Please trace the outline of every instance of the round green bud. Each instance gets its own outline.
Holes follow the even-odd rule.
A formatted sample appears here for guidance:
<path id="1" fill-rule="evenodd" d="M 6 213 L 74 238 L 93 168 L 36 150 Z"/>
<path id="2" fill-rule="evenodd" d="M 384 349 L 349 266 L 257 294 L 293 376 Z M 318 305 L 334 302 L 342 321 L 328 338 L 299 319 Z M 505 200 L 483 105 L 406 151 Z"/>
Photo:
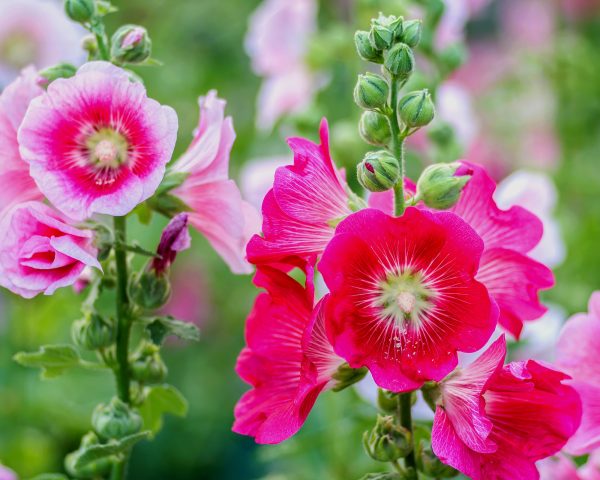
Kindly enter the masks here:
<path id="1" fill-rule="evenodd" d="M 410 431 L 396 423 L 393 416 L 384 416 L 378 415 L 375 427 L 370 431 L 365 432 L 363 436 L 363 445 L 368 455 L 375 460 L 382 462 L 386 462 L 395 461 L 408 455 L 412 450 L 412 435 Z"/>
<path id="2" fill-rule="evenodd" d="M 451 478 L 455 477 L 460 473 L 452 467 L 441 462 L 441 461 L 434 453 L 429 445 L 425 441 L 421 441 L 418 448 L 417 455 L 417 463 L 418 469 L 428 476 L 434 478 Z"/>
<path id="3" fill-rule="evenodd" d="M 98 51 L 98 45 L 96 37 L 91 34 L 83 37 L 81 41 L 81 48 L 88 53 L 89 56 L 92 57 L 96 55 Z"/>
<path id="4" fill-rule="evenodd" d="M 111 57 L 114 62 L 120 64 L 139 64 L 150 58 L 152 49 L 152 43 L 145 28 L 135 25 L 124 25 L 117 30 L 114 34 L 111 41 Z"/>
<path id="5" fill-rule="evenodd" d="M 427 89 L 416 91 L 409 93 L 399 100 L 398 107 L 399 117 L 406 126 L 411 128 L 422 127 L 430 123 L 433 119 L 435 115 L 435 107 Z"/>
<path id="6" fill-rule="evenodd" d="M 65 0 L 64 5 L 65 11 L 68 17 L 72 20 L 79 23 L 86 23 L 91 20 L 95 13 L 95 0 Z"/>
<path id="7" fill-rule="evenodd" d="M 426 168 L 421 175 L 417 183 L 417 198 L 422 201 L 429 207 L 434 209 L 443 210 L 453 207 L 458 201 L 463 188 L 470 179 L 470 175 L 456 175 L 458 169 L 461 165 L 456 162 L 448 164 L 443 163 L 432 165 Z"/>
<path id="8" fill-rule="evenodd" d="M 143 348 L 139 355 L 133 360 L 131 367 L 132 376 L 138 382 L 146 384 L 155 384 L 163 382 L 167 375 L 168 370 L 159 353 L 159 349 L 156 345 L 148 344 L 143 347 Z"/>
<path id="9" fill-rule="evenodd" d="M 374 48 L 371 43 L 369 39 L 369 32 L 363 31 L 357 31 L 355 34 L 355 43 L 358 54 L 363 60 L 369 61 L 375 63 L 383 63 L 383 57 L 382 52 Z"/>
<path id="10" fill-rule="evenodd" d="M 43 79 L 42 83 L 45 87 L 55 80 L 61 78 L 70 78 L 76 74 L 77 68 L 71 64 L 65 63 L 61 63 L 45 69 L 39 72 L 39 76 Z"/>
<path id="11" fill-rule="evenodd" d="M 116 338 L 116 330 L 114 327 L 114 322 L 94 313 L 78 321 L 73 324 L 72 331 L 72 336 L 75 343 L 81 347 L 91 351 L 109 347 L 113 344 Z"/>
<path id="12" fill-rule="evenodd" d="M 115 439 L 119 439 L 137 433 L 141 430 L 143 422 L 140 415 L 119 399 L 114 397 L 108 405 L 102 404 L 98 405 L 94 411 L 92 417 L 92 426 L 99 437 L 106 440 Z"/>
<path id="13" fill-rule="evenodd" d="M 369 39 L 373 48 L 377 50 L 385 50 L 391 47 L 394 39 L 394 34 L 392 30 L 386 26 L 381 25 L 374 23 L 369 32 Z"/>
<path id="14" fill-rule="evenodd" d="M 387 80 L 380 76 L 372 73 L 367 73 L 363 75 L 359 75 L 354 91 L 354 100 L 359 107 L 369 110 L 373 110 L 383 108 L 387 103 L 389 92 L 389 86 Z"/>
<path id="15" fill-rule="evenodd" d="M 384 62 L 385 67 L 391 74 L 400 78 L 405 79 L 409 77 L 413 71 L 415 62 L 414 55 L 410 47 L 403 43 L 398 43 L 390 50 Z"/>
<path id="16" fill-rule="evenodd" d="M 397 160 L 389 153 L 385 151 L 368 152 L 364 159 L 357 167 L 357 173 L 358 179 L 362 186 L 369 191 L 374 192 L 382 192 L 391 189 L 398 181 L 400 177 L 400 168 Z"/>
<path id="17" fill-rule="evenodd" d="M 147 310 L 155 310 L 165 305 L 169 300 L 171 293 L 171 287 L 167 275 L 158 275 L 153 271 L 146 271 L 133 275 L 130 281 L 128 290 L 131 300 L 139 306 Z"/>
<path id="18" fill-rule="evenodd" d="M 391 129 L 388 118 L 384 115 L 380 113 L 372 111 L 366 111 L 361 117 L 359 125 L 359 132 L 362 138 L 368 143 L 377 146 L 387 146 L 391 139 Z"/>
<path id="19" fill-rule="evenodd" d="M 386 28 L 391 31 L 393 36 L 392 40 L 400 40 L 403 30 L 403 17 L 397 17 L 393 15 L 386 16 L 380 13 L 377 19 L 372 20 L 372 25 L 378 25 Z"/>
<path id="20" fill-rule="evenodd" d="M 419 43 L 421 39 L 422 31 L 422 20 L 408 20 L 403 23 L 403 30 L 401 38 L 401 41 L 411 47 L 416 47 Z"/>
<path id="21" fill-rule="evenodd" d="M 332 379 L 336 381 L 332 391 L 338 392 L 358 382 L 364 378 L 368 372 L 367 367 L 355 368 L 350 367 L 348 363 L 344 363 L 339 366 L 335 373 L 332 375 Z"/>
<path id="22" fill-rule="evenodd" d="M 396 393 L 379 388 L 378 391 L 377 406 L 383 411 L 387 413 L 396 413 L 398 406 L 398 394 Z"/>

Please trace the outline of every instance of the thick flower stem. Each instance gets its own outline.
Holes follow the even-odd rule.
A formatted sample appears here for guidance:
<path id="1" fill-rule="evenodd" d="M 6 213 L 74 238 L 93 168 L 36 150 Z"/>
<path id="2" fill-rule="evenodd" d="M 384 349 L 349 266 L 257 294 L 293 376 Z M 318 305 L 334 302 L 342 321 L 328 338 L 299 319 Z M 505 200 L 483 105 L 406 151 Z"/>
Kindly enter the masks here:
<path id="1" fill-rule="evenodd" d="M 405 210 L 404 187 L 405 166 L 404 155 L 404 150 L 403 146 L 404 140 L 400 133 L 400 128 L 398 120 L 398 91 L 401 86 L 400 81 L 396 76 L 391 76 L 391 96 L 390 100 L 391 114 L 388 116 L 391 128 L 391 139 L 390 150 L 398 162 L 400 167 L 400 176 L 398 181 L 394 187 L 394 194 L 395 216 L 402 216 Z"/>
<path id="2" fill-rule="evenodd" d="M 399 394 L 398 401 L 398 412 L 401 426 L 407 429 L 410 433 L 410 441 L 412 445 L 411 453 L 405 458 L 405 465 L 408 474 L 407 479 L 410 480 L 418 480 L 418 474 L 414 446 L 413 426 L 412 417 L 412 392 Z"/>

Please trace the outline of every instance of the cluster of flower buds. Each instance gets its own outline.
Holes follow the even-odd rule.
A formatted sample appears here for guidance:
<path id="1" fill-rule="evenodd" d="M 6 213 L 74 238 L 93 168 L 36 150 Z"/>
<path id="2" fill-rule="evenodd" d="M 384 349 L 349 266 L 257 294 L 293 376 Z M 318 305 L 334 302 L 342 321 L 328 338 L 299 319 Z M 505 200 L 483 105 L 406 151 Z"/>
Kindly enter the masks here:
<path id="1" fill-rule="evenodd" d="M 364 433 L 363 438 L 363 444 L 366 451 L 370 457 L 377 461 L 384 462 L 393 462 L 405 457 L 412 452 L 413 444 L 410 431 L 398 424 L 395 418 L 389 415 L 383 416 L 378 414 L 376 424 L 372 430 Z"/>

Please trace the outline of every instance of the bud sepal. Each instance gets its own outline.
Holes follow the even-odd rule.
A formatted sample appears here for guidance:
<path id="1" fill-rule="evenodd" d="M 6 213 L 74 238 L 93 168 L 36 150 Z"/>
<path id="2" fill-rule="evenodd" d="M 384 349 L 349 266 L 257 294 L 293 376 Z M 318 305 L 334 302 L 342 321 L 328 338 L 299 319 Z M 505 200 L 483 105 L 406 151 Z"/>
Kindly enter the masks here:
<path id="1" fill-rule="evenodd" d="M 400 180 L 400 167 L 396 158 L 389 153 L 383 150 L 381 151 L 367 153 L 362 162 L 358 165 L 357 172 L 358 179 L 362 186 L 369 191 L 374 192 L 382 192 L 391 189 Z"/>

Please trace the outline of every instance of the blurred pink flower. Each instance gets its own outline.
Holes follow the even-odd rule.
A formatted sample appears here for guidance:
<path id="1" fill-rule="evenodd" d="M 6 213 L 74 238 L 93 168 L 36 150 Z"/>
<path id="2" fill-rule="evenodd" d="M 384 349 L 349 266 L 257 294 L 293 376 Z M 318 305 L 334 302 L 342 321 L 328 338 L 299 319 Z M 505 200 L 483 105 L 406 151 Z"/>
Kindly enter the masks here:
<path id="1" fill-rule="evenodd" d="M 555 8 L 552 2 L 547 0 L 504 0 L 500 2 L 501 12 L 501 16 L 503 31 L 503 38 L 509 42 L 514 44 L 515 48 L 521 49 L 538 50 L 548 49 L 552 47 L 552 42 L 555 32 Z"/>
<path id="2" fill-rule="evenodd" d="M 600 480 L 600 450 L 596 450 L 589 455 L 588 460 L 586 464 L 579 468 L 578 473 L 581 480 Z"/>
<path id="3" fill-rule="evenodd" d="M 235 133 L 232 119 L 224 114 L 226 102 L 217 97 L 217 91 L 211 90 L 206 97 L 199 98 L 200 114 L 199 124 L 189 149 L 170 167 L 172 172 L 187 173 L 189 175 L 181 186 L 172 192 L 182 199 L 193 211 L 188 212 L 190 224 L 204 235 L 229 266 L 234 273 L 250 273 L 253 269 L 245 259 L 245 251 L 246 245 L 251 236 L 260 230 L 260 216 L 257 210 L 242 199 L 241 193 L 234 181 L 229 178 L 229 168 L 230 154 L 235 138 Z"/>
<path id="4" fill-rule="evenodd" d="M 245 163 L 240 174 L 240 188 L 245 199 L 258 209 L 260 209 L 264 198 L 273 185 L 276 171 L 279 168 L 293 163 L 293 158 L 285 156 L 275 156 L 261 159 L 255 159 Z"/>
<path id="5" fill-rule="evenodd" d="M 183 263 L 178 264 L 172 273 L 171 277 L 172 289 L 172 295 L 167 305 L 161 309 L 161 314 L 170 315 L 180 320 L 196 324 L 199 327 L 204 327 L 214 316 L 211 311 L 211 305 L 210 301 L 211 297 L 210 288 L 211 284 L 207 281 L 202 268 L 198 268 L 198 261 L 195 260 L 193 265 L 187 265 Z"/>
<path id="6" fill-rule="evenodd" d="M 18 480 L 18 478 L 15 472 L 8 468 L 0 464 L 0 480 Z"/>
<path id="7" fill-rule="evenodd" d="M 581 19 L 590 18 L 590 16 L 600 11 L 600 0 L 560 0 L 563 10 L 569 17 L 577 19 Z"/>
<path id="8" fill-rule="evenodd" d="M 446 122 L 452 126 L 454 130 L 458 140 L 463 147 L 468 147 L 472 142 L 479 130 L 478 119 L 474 110 L 472 98 L 470 94 L 466 89 L 456 82 L 448 81 L 441 85 L 437 90 L 436 109 L 436 117 Z"/>
<path id="9" fill-rule="evenodd" d="M 575 464 L 563 454 L 558 454 L 557 456 L 551 457 L 541 460 L 536 463 L 536 466 L 540 475 L 540 480 L 582 480 L 577 471 Z"/>

